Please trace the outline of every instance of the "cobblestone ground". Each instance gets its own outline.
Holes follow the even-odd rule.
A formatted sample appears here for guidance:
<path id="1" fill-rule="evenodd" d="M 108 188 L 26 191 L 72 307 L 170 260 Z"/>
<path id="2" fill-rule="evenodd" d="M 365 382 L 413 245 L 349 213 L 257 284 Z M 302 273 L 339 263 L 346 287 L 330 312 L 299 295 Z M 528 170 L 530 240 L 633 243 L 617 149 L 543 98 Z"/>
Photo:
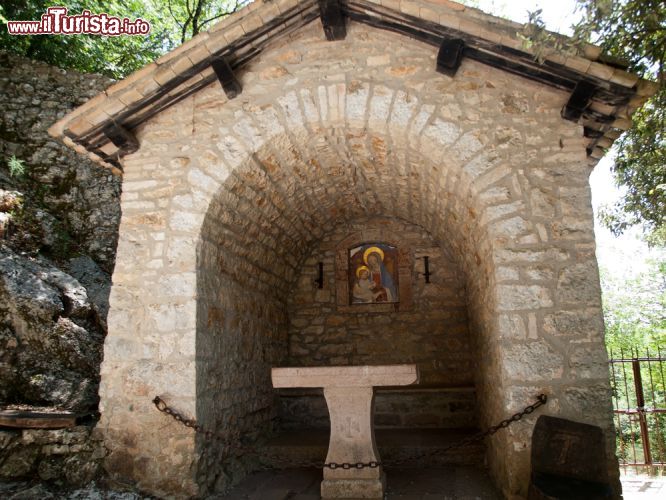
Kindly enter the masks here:
<path id="1" fill-rule="evenodd" d="M 440 467 L 442 468 L 400 469 L 391 469 L 387 471 L 387 496 L 388 500 L 472 499 L 497 500 L 501 498 L 484 471 L 469 467 Z M 266 500 L 270 499 L 311 500 L 320 499 L 319 490 L 321 479 L 321 471 L 313 469 L 295 469 L 276 472 L 260 472 L 250 476 L 220 500 Z"/>
<path id="2" fill-rule="evenodd" d="M 624 500 L 658 500 L 666 498 L 666 477 L 637 476 L 633 475 L 622 475 L 621 478 L 623 489 L 623 494 Z"/>
<path id="3" fill-rule="evenodd" d="M 41 482 L 12 482 L 0 483 L 0 498 L 7 500 L 58 500 L 62 499 L 75 500 L 150 500 L 156 498 L 129 491 L 119 491 L 94 482 L 84 487 L 75 489 L 64 489 Z"/>
<path id="4" fill-rule="evenodd" d="M 464 467 L 451 467 L 434 469 L 404 469 L 388 471 L 388 500 L 429 499 L 499 499 L 500 497 L 483 471 Z M 320 471 L 309 469 L 297 469 L 288 471 L 255 473 L 235 488 L 225 497 L 217 497 L 218 500 L 315 500 L 319 498 L 318 492 L 321 475 Z M 71 490 L 59 490 L 42 483 L 12 482 L 14 483 L 0 483 L 0 497 L 9 500 L 63 499 L 78 500 L 150 500 L 156 498 L 132 492 L 117 491 L 95 483 L 82 488 Z M 622 482 L 624 500 L 658 500 L 666 497 L 666 477 L 657 477 L 622 475 Z"/>

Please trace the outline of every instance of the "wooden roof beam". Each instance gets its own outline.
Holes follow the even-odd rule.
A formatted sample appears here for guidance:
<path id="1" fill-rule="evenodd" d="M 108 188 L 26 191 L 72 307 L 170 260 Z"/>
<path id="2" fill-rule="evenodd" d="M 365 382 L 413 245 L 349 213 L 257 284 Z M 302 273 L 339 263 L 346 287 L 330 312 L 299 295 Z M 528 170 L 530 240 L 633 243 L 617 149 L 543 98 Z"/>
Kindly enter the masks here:
<path id="1" fill-rule="evenodd" d="M 346 29 L 345 20 L 340 2 L 340 0 L 318 0 L 320 8 L 320 17 L 327 40 L 332 41 L 345 39 L 346 35 Z"/>
<path id="2" fill-rule="evenodd" d="M 561 114 L 563 118 L 576 122 L 588 108 L 593 97 L 597 90 L 597 85 L 585 80 L 580 80 L 576 85 L 567 103 L 562 110 Z"/>
<path id="3" fill-rule="evenodd" d="M 437 58 L 437 64 L 436 68 L 437 72 L 453 77 L 456 73 L 461 64 L 465 46 L 465 42 L 461 39 L 444 39 L 440 46 Z"/>
<path id="4" fill-rule="evenodd" d="M 220 57 L 212 61 L 211 65 L 228 99 L 232 99 L 238 96 L 242 91 L 242 86 L 235 76 L 232 69 L 227 61 L 224 58 Z"/>
<path id="5" fill-rule="evenodd" d="M 118 123 L 111 123 L 103 129 L 103 133 L 113 145 L 117 147 L 119 157 L 136 152 L 139 148 L 139 142 L 133 133 Z"/>

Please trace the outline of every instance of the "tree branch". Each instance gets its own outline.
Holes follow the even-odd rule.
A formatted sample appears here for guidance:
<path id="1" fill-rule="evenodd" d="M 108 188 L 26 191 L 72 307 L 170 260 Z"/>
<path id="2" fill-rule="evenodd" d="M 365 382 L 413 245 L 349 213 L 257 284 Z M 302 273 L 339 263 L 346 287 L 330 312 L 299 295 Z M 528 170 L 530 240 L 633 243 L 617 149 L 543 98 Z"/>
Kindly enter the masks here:
<path id="1" fill-rule="evenodd" d="M 196 8 L 193 15 L 192 26 L 192 37 L 196 36 L 199 32 L 200 28 L 199 19 L 202 13 L 203 6 L 206 0 L 197 0 Z"/>
<path id="2" fill-rule="evenodd" d="M 173 18 L 177 25 L 181 28 L 183 27 L 182 23 L 181 23 L 174 13 L 172 9 L 172 0 L 168 0 L 168 9 L 172 18 Z"/>
<path id="3" fill-rule="evenodd" d="M 200 25 L 201 28 L 210 22 L 214 21 L 215 20 L 232 14 L 238 11 L 241 7 L 241 2 L 238 0 L 236 0 L 234 7 L 231 10 L 225 11 L 221 13 L 203 21 Z"/>

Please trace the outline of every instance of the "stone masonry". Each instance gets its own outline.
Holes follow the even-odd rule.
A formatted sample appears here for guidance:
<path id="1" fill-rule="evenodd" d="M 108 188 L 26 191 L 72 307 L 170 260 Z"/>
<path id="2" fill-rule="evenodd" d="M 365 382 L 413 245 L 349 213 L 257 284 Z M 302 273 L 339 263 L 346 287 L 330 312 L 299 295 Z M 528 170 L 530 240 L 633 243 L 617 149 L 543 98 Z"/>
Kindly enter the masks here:
<path id="1" fill-rule="evenodd" d="M 75 253 L 88 254 L 109 274 L 113 269 L 120 212 L 119 203 L 121 180 L 109 171 L 100 169 L 89 159 L 78 155 L 49 136 L 46 130 L 52 123 L 103 90 L 112 80 L 101 75 L 68 71 L 5 52 L 0 52 L 0 105 L 3 111 L 0 121 L 0 189 L 19 190 L 23 195 L 25 206 L 13 219 L 21 234 L 3 230 L 3 221 L 0 217 L 0 236 L 10 239 L 11 246 L 34 253 L 38 251 L 56 260 L 65 260 Z M 25 174 L 11 178 L 7 173 L 6 165 L 12 155 L 25 163 Z"/>
<path id="2" fill-rule="evenodd" d="M 299 287 L 312 277 L 313 250 L 334 240 L 336 228 L 370 217 L 383 217 L 409 224 L 415 238 L 429 234 L 428 246 L 439 246 L 448 263 L 434 272 L 448 270 L 464 284 L 468 323 L 458 328 L 468 329 L 481 426 L 493 424 L 531 402 L 540 391 L 549 394 L 547 413 L 602 426 L 612 451 L 611 411 L 587 163 L 582 127 L 559 116 L 568 94 L 466 59 L 453 79 L 434 72 L 436 50 L 416 41 L 352 22 L 345 41 L 326 42 L 319 23 L 312 23 L 259 55 L 239 73 L 244 93 L 229 102 L 217 82 L 168 108 L 135 130 L 142 147 L 123 159 L 122 217 L 102 374 L 100 427 L 111 453 L 105 465 L 111 474 L 132 479 L 141 487 L 158 494 L 190 495 L 224 489 L 250 466 L 155 411 L 151 399 L 157 394 L 207 427 L 256 436 L 273 428 L 277 411 L 268 367 L 323 356 L 324 336 L 335 332 L 314 330 L 298 310 Z M 492 437 L 487 455 L 493 477 L 509 499 L 526 495 L 532 417 Z M 363 344 L 346 317 L 344 334 L 357 346 L 328 354 L 354 363 Z M 433 353 L 425 376 L 438 383 L 448 380 L 442 351 Z M 447 300 L 451 289 L 443 288 L 432 304 Z M 415 349 L 403 344 L 405 363 Z M 611 459 L 609 471 L 617 479 L 617 463 Z"/>
<path id="3" fill-rule="evenodd" d="M 303 262 L 300 273 L 289 299 L 289 366 L 396 364 L 402 362 L 417 363 L 421 376 L 419 385 L 397 390 L 378 389 L 375 406 L 375 423 L 380 427 L 469 427 L 475 424 L 473 351 L 470 343 L 463 278 L 445 245 L 436 241 L 420 227 L 398 219 L 362 218 L 338 225 L 330 234 L 323 237 Z M 341 245 L 344 253 L 351 241 L 368 241 L 374 238 L 381 241 L 391 241 L 410 255 L 412 262 L 409 280 L 413 304 L 405 310 L 382 311 L 373 306 L 338 307 L 335 257 Z M 280 423 L 290 428 L 307 427 L 329 427 L 328 414 L 321 390 L 284 390 L 280 403 Z M 429 257 L 431 275 L 429 284 L 425 284 L 423 256 Z M 319 262 L 323 263 L 324 275 L 323 287 L 319 289 L 316 283 Z"/>
<path id="4" fill-rule="evenodd" d="M 452 259 L 421 227 L 392 219 L 357 219 L 352 222 L 343 224 L 321 239 L 318 245 L 302 263 L 302 271 L 290 295 L 289 306 L 289 366 L 397 364 L 401 361 L 418 364 L 420 375 L 420 386 L 472 386 L 474 382 L 472 349 L 470 345 L 463 280 Z M 393 241 L 402 249 L 414 254 L 415 260 L 411 281 L 414 291 L 413 305 L 408 311 L 376 312 L 351 308 L 340 311 L 335 299 L 335 252 L 338 242 L 352 234 L 363 242 L 374 236 L 379 241 Z M 423 255 L 430 256 L 431 284 L 426 284 L 423 275 Z M 320 260 L 324 266 L 324 286 L 319 290 L 315 284 L 317 265 Z"/>

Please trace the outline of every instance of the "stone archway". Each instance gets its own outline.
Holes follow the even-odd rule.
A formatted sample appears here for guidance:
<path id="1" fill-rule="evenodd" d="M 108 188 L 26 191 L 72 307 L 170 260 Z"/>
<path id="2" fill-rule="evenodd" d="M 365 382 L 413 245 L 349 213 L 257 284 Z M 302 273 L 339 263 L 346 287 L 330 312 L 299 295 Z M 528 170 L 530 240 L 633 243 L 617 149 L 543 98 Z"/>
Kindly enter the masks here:
<path id="1" fill-rule="evenodd" d="M 198 258 L 197 413 L 199 421 L 208 428 L 228 428 L 231 421 L 243 435 L 269 428 L 275 413 L 269 367 L 283 364 L 287 356 L 288 300 L 309 249 L 342 222 L 369 216 L 381 216 L 413 221 L 432 230 L 444 241 L 458 241 L 456 258 L 461 266 L 474 265 L 468 272 L 467 286 L 479 296 L 492 294 L 479 289 L 491 280 L 490 276 L 480 277 L 483 244 L 474 240 L 476 226 L 472 209 L 473 197 L 464 197 L 441 182 L 442 177 L 465 178 L 467 173 L 442 163 L 435 164 L 425 155 L 412 149 L 403 150 L 396 140 L 391 146 L 396 153 L 377 155 L 377 149 L 385 150 L 389 137 L 364 129 L 321 128 L 316 135 L 305 129 L 291 127 L 290 133 L 269 137 L 266 130 L 255 129 L 254 137 L 268 138 L 264 146 L 248 155 L 248 159 L 233 171 L 214 196 L 203 224 Z M 222 451 L 209 449 L 211 445 L 203 447 L 211 458 L 199 469 L 215 477 Z M 398 164 L 399 158 L 409 155 L 411 165 Z M 427 185 L 436 186 L 430 199 L 426 200 Z M 480 261 L 469 262 L 465 255 L 476 255 Z M 395 126 L 396 136 L 408 136 Z M 498 378 L 481 370 L 482 377 Z M 433 141 L 426 147 L 442 147 Z M 248 120 L 244 126 L 259 126 Z M 480 310 L 492 304 L 477 304 Z M 507 237 L 516 238 L 521 235 L 508 233 Z M 482 163 L 486 160 L 478 156 L 475 161 Z M 458 212 L 456 203 L 465 207 Z M 453 144 L 457 136 L 447 138 Z M 467 234 L 460 227 L 471 228 Z"/>
<path id="2" fill-rule="evenodd" d="M 545 390 L 552 397 L 548 412 L 611 427 L 609 402 L 585 153 L 579 126 L 561 120 L 559 114 L 567 95 L 466 60 L 455 79 L 432 73 L 433 55 L 422 44 L 353 24 L 346 40 L 330 46 L 316 29 L 305 29 L 283 46 L 261 55 L 246 69 L 243 97 L 228 102 L 217 85 L 210 86 L 158 115 L 140 128 L 141 150 L 126 157 L 121 230 L 102 380 L 102 429 L 111 452 L 106 467 L 155 492 L 193 492 L 212 487 L 221 471 L 213 469 L 221 453 L 210 447 L 196 450 L 194 435 L 157 415 L 149 400 L 159 393 L 205 425 L 241 430 L 270 425 L 268 366 L 281 360 L 285 317 L 284 298 L 305 250 L 338 221 L 371 215 L 399 218 L 418 225 L 449 246 L 467 282 L 468 309 L 479 368 L 478 387 L 482 425 L 494 423 Z M 491 440 L 488 457 L 494 477 L 507 495 L 524 493 L 527 482 L 530 420 Z"/>

